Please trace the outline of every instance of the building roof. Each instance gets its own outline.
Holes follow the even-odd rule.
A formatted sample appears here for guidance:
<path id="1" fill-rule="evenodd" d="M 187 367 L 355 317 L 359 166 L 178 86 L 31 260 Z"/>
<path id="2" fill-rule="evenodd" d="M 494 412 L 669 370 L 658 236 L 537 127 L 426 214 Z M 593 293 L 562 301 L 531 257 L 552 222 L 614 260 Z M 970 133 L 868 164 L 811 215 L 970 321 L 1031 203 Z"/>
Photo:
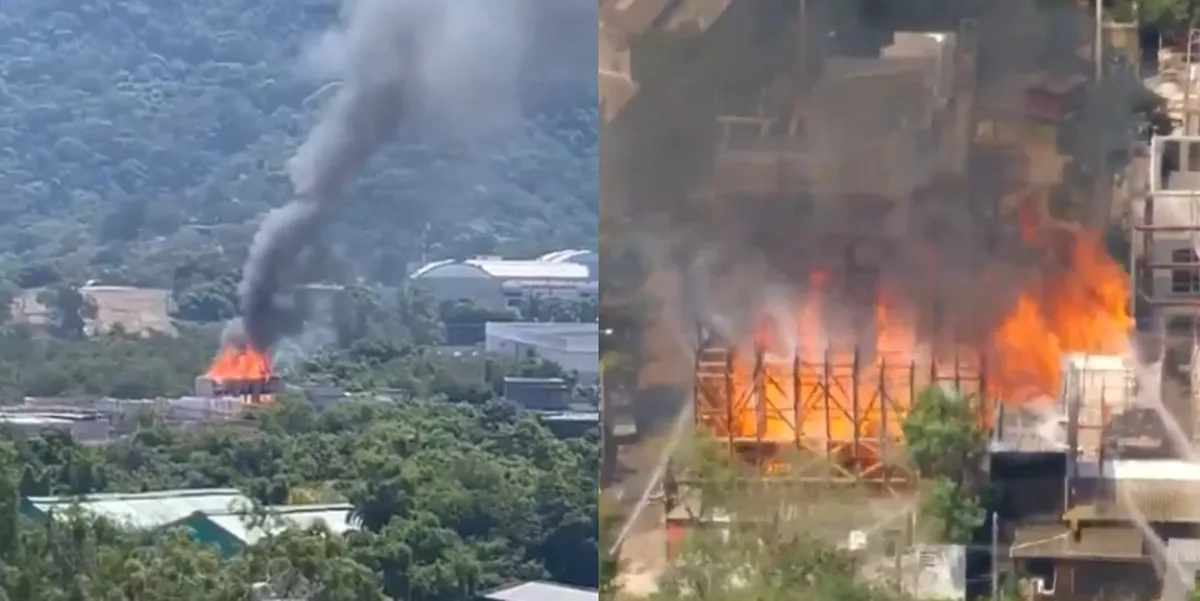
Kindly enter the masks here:
<path id="1" fill-rule="evenodd" d="M 79 419 L 73 419 L 59 415 L 55 415 L 32 413 L 23 414 L 11 413 L 4 413 L 0 415 L 0 424 L 4 424 L 16 426 L 47 426 L 45 427 L 68 425 L 81 420 Z"/>
<path id="2" fill-rule="evenodd" d="M 525 261 L 498 259 L 471 259 L 466 262 L 474 265 L 494 277 L 501 279 L 548 279 L 585 280 L 589 278 L 590 272 L 586 266 L 576 263 L 565 262 Z"/>
<path id="3" fill-rule="evenodd" d="M 583 259 L 590 259 L 596 255 L 594 251 L 579 249 L 570 249 L 551 252 L 538 257 L 538 261 L 554 263 L 573 262 Z"/>
<path id="4" fill-rule="evenodd" d="M 495 601 L 598 601 L 599 597 L 598 590 L 576 587 L 557 583 L 541 581 L 532 581 L 482 594 L 480 598 Z"/>
<path id="5" fill-rule="evenodd" d="M 104 518 L 125 526 L 140 529 L 152 529 L 179 522 L 198 512 L 209 513 L 227 513 L 241 507 L 250 507 L 250 500 L 236 489 L 187 489 L 137 493 L 113 493 L 97 494 L 80 497 L 26 497 L 25 502 L 43 514 L 64 511 L 76 504 L 85 513 Z"/>
<path id="6" fill-rule="evenodd" d="M 540 414 L 540 419 L 550 422 L 583 423 L 599 423 L 600 417 L 599 412 L 591 411 L 553 411 Z"/>
<path id="7" fill-rule="evenodd" d="M 1145 559 L 1143 552 L 1143 534 L 1137 527 L 1087 527 L 1081 528 L 1077 539 L 1068 527 L 1056 524 L 1033 524 L 1017 527 L 1009 553 L 1012 557 L 1028 559 L 1035 558 L 1069 558 L 1128 561 Z"/>
<path id="8" fill-rule="evenodd" d="M 487 322 L 485 326 L 485 337 L 491 339 L 498 338 L 546 349 L 575 353 L 597 353 L 599 344 L 599 323 L 537 322 Z"/>
<path id="9" fill-rule="evenodd" d="M 490 277 L 503 280 L 553 280 L 588 281 L 591 273 L 587 266 L 554 256 L 551 260 L 512 260 L 495 257 L 481 257 L 462 261 L 446 260 L 433 262 L 420 267 L 409 276 L 414 279 L 434 277 Z"/>
<path id="10" fill-rule="evenodd" d="M 353 506 L 346 504 L 325 504 L 319 505 L 275 506 L 267 508 L 267 512 L 270 516 L 278 518 L 278 522 L 254 528 L 248 526 L 243 515 L 235 512 L 211 513 L 201 513 L 200 517 L 207 520 L 246 544 L 253 544 L 272 531 L 277 531 L 292 527 L 304 529 L 322 522 L 333 534 L 343 534 L 357 528 L 352 518 Z"/>
<path id="11" fill-rule="evenodd" d="M 1200 463 L 1177 459 L 1110 459 L 1101 463 L 1094 461 L 1085 461 L 1078 464 L 1080 478 L 1104 478 L 1116 480 L 1150 480 L 1184 482 L 1200 482 Z"/>

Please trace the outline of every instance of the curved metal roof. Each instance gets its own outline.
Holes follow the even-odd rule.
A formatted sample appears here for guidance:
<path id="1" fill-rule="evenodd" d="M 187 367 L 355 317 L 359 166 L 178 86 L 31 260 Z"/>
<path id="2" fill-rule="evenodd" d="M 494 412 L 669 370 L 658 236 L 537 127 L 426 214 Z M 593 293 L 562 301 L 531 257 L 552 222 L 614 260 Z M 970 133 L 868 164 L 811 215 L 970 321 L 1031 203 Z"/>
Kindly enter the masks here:
<path id="1" fill-rule="evenodd" d="M 590 271 L 587 265 L 565 261 L 527 260 L 510 260 L 491 258 L 478 258 L 459 262 L 451 260 L 440 261 L 427 264 L 412 273 L 411 278 L 448 277 L 490 277 L 503 280 L 575 280 L 586 281 L 590 279 Z"/>
<path id="2" fill-rule="evenodd" d="M 554 263 L 559 263 L 577 261 L 581 259 L 590 259 L 596 252 L 583 249 L 568 249 L 551 252 L 538 257 L 538 261 Z"/>

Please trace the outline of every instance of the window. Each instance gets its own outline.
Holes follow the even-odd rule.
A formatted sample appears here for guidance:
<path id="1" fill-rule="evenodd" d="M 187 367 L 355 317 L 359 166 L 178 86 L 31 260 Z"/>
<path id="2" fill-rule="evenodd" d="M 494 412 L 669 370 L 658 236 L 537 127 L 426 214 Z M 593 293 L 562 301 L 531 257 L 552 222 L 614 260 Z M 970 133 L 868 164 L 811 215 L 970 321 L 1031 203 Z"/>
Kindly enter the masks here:
<path id="1" fill-rule="evenodd" d="M 1171 274 L 1171 292 L 1181 294 L 1200 293 L 1200 267 L 1184 269 L 1172 269 Z M 1171 253 L 1171 263 L 1179 263 L 1196 264 L 1200 262 L 1194 249 L 1185 248 L 1183 249 L 1176 249 Z"/>
<path id="2" fill-rule="evenodd" d="M 1200 172 L 1200 143 L 1196 142 L 1192 142 L 1187 145 L 1187 171 L 1192 172 Z"/>

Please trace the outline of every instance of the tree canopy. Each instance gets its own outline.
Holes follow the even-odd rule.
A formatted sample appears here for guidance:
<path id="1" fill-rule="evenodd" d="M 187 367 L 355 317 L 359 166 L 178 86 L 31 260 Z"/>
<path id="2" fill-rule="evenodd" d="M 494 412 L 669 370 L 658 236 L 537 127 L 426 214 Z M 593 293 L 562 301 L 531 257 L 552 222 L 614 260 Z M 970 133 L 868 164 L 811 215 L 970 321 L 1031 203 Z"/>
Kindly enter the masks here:
<path id="1" fill-rule="evenodd" d="M 351 402 L 316 413 L 304 403 L 286 401 L 255 415 L 258 425 L 251 433 L 220 426 L 181 431 L 149 419 L 133 435 L 105 447 L 76 444 L 67 437 L 52 434 L 0 444 L 0 491 L 7 521 L 0 525 L 0 560 L 10 570 L 0 573 L 0 589 L 15 599 L 67 599 L 82 591 L 86 598 L 197 599 L 244 598 L 250 584 L 266 579 L 270 565 L 285 562 L 321 592 L 319 599 L 368 599 L 384 594 L 396 599 L 467 599 L 477 591 L 525 579 L 546 578 L 593 587 L 598 583 L 596 481 L 597 445 L 594 439 L 566 442 L 555 437 L 533 417 L 500 400 L 476 406 L 419 400 L 393 405 L 370 401 Z M 317 531 L 291 532 L 247 551 L 228 565 L 186 537 L 160 532 L 132 532 L 80 515 L 72 521 L 35 526 L 14 518 L 16 495 L 81 494 L 98 491 L 162 490 L 184 488 L 237 487 L 259 503 L 276 505 L 303 498 L 343 499 L 352 503 L 362 530 L 342 538 Z M 178 597 L 180 582 L 191 582 L 184 597 Z"/>

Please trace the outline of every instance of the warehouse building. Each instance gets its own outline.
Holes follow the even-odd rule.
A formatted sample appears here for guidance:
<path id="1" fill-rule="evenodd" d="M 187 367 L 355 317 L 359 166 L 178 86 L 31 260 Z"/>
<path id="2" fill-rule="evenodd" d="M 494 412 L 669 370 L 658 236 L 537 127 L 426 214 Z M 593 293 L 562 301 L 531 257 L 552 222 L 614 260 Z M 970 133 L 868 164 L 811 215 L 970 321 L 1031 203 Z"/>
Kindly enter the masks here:
<path id="1" fill-rule="evenodd" d="M 428 293 L 437 302 L 469 302 L 481 306 L 496 309 L 518 306 L 527 299 L 535 297 L 548 297 L 568 300 L 595 297 L 598 291 L 598 256 L 592 251 L 573 250 L 551 253 L 533 260 L 512 260 L 495 257 L 480 257 L 462 261 L 446 260 L 430 263 L 413 272 L 409 278 Z"/>
<path id="2" fill-rule="evenodd" d="M 492 354 L 518 359 L 533 356 L 555 363 L 568 372 L 578 373 L 579 384 L 593 384 L 599 380 L 599 328 L 597 323 L 511 322 L 490 322 L 485 325 L 485 350 Z"/>
<path id="3" fill-rule="evenodd" d="M 230 557 L 269 534 L 280 532 L 289 528 L 309 528 L 321 522 L 332 533 L 343 534 L 355 528 L 352 516 L 353 508 L 347 504 L 321 504 L 265 507 L 266 519 L 252 528 L 244 516 L 253 506 L 252 501 L 237 489 L 185 489 L 135 493 L 104 493 L 78 497 L 23 497 L 21 510 L 24 515 L 40 522 L 67 515 L 74 509 L 85 515 L 107 519 L 120 526 L 135 530 L 186 529 L 197 541 L 216 547 L 224 557 Z"/>

